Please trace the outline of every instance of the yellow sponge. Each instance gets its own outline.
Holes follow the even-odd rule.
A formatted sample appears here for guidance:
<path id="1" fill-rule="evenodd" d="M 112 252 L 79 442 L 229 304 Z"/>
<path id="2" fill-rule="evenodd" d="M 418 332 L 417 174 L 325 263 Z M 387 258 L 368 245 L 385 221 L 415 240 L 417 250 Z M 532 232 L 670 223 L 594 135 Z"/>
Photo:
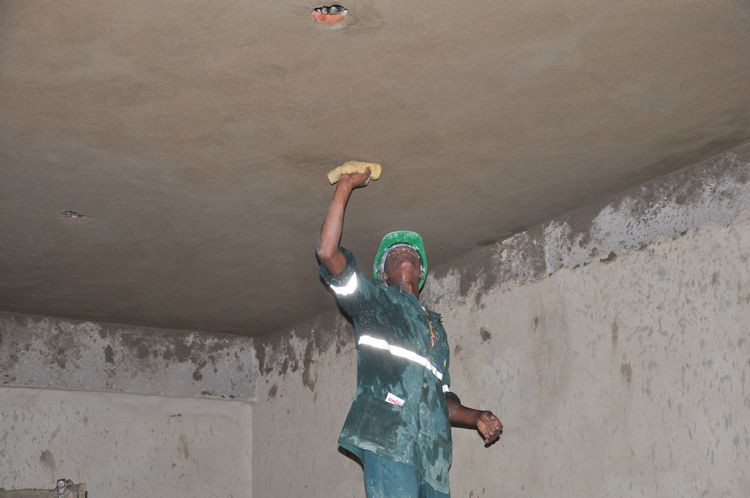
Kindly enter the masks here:
<path id="1" fill-rule="evenodd" d="M 327 178 L 332 185 L 339 181 L 342 175 L 357 173 L 365 173 L 369 167 L 371 173 L 370 177 L 372 180 L 376 180 L 381 176 L 382 170 L 382 166 L 377 163 L 373 163 L 357 161 L 348 161 L 343 164 L 335 168 L 327 173 Z"/>

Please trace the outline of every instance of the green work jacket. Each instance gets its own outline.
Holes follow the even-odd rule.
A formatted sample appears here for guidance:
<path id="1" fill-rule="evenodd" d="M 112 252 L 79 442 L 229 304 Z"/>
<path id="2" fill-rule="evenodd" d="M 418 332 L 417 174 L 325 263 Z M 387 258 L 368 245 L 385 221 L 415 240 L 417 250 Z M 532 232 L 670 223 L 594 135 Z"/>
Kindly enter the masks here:
<path id="1" fill-rule="evenodd" d="M 440 315 L 424 308 L 415 296 L 402 290 L 399 285 L 389 286 L 364 275 L 357 269 L 354 257 L 348 250 L 341 248 L 347 259 L 346 269 L 334 277 L 321 265 L 320 275 L 333 291 L 340 306 L 353 320 L 357 345 L 357 386 L 354 399 L 340 435 L 339 444 L 362 459 L 362 450 L 368 450 L 389 459 L 415 467 L 425 480 L 437 491 L 448 493 L 452 446 L 446 396 L 450 396 L 449 347 Z M 430 320 L 436 335 L 431 348 Z"/>

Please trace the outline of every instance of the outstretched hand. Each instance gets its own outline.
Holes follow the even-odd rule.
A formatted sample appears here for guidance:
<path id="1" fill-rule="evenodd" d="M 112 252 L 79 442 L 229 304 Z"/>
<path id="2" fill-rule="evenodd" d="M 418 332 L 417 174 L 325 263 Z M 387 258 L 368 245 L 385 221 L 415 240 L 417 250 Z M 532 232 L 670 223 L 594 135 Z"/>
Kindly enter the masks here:
<path id="1" fill-rule="evenodd" d="M 503 425 L 499 418 L 490 411 L 483 411 L 479 416 L 477 423 L 477 428 L 485 443 L 485 446 L 489 446 L 499 438 L 503 431 Z"/>
<path id="2" fill-rule="evenodd" d="M 353 189 L 366 186 L 370 183 L 371 179 L 371 172 L 369 168 L 367 168 L 365 173 L 360 173 L 346 174 L 342 175 L 339 184 L 349 188 Z"/>

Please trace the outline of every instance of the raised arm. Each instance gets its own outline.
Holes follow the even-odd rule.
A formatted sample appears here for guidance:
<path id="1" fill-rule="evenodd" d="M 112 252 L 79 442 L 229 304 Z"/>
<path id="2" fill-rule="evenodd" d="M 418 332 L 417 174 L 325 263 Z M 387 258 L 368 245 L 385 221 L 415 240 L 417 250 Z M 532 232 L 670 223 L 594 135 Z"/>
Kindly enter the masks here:
<path id="1" fill-rule="evenodd" d="M 455 426 L 474 429 L 478 430 L 484 440 L 485 445 L 489 445 L 499 438 L 503 431 L 503 426 L 501 420 L 490 411 L 484 411 L 470 408 L 463 405 L 455 398 L 449 396 L 446 400 L 451 424 Z"/>
<path id="2" fill-rule="evenodd" d="M 341 237 L 346 207 L 352 191 L 356 188 L 366 186 L 370 181 L 370 173 L 369 168 L 366 173 L 343 175 L 338 183 L 332 200 L 321 230 L 316 249 L 317 256 L 321 264 L 333 275 L 339 274 L 346 266 L 346 258 L 339 248 L 339 244 Z"/>

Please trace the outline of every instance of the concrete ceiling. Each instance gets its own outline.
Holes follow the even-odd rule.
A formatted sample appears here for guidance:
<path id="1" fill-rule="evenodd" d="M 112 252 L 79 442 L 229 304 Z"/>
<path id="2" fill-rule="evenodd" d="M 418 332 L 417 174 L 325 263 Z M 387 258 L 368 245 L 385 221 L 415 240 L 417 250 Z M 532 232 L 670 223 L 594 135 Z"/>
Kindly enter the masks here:
<path id="1" fill-rule="evenodd" d="M 343 241 L 367 269 L 382 234 L 402 226 L 423 232 L 433 266 L 528 225 L 707 156 L 750 138 L 750 4 L 746 1 L 471 1 L 350 1 L 355 20 L 344 30 L 325 30 L 309 20 L 313 2 L 204 1 L 48 2 L 5 0 L 0 5 L 0 309 L 137 324 L 256 335 L 287 326 L 334 306 L 318 278 L 313 246 L 332 191 L 323 174 L 347 158 L 383 162 L 383 179 L 354 194 Z M 90 217 L 72 221 L 60 213 L 71 208 Z"/>

